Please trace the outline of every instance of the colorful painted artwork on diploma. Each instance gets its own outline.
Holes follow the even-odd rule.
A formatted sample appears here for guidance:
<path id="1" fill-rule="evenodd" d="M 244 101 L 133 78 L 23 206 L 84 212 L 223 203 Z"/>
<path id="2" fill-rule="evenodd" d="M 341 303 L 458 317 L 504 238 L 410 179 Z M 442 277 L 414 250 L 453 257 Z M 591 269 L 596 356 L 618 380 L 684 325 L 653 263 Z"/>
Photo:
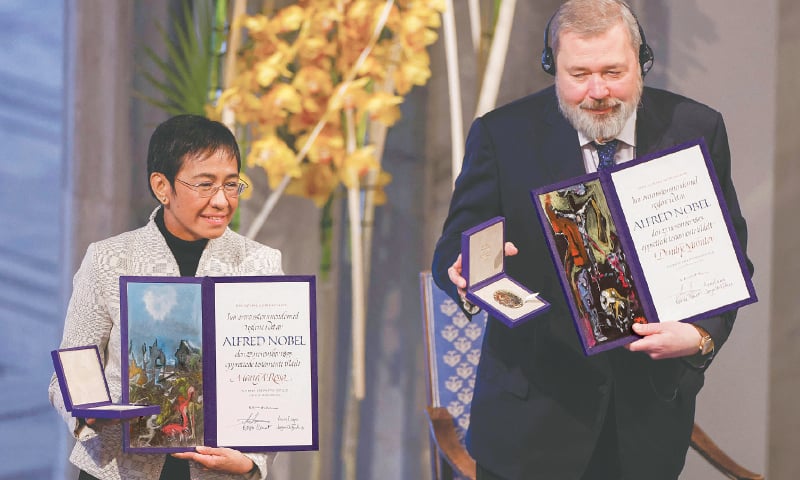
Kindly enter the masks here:
<path id="1" fill-rule="evenodd" d="M 130 403 L 158 404 L 162 407 L 161 414 L 130 421 L 129 447 L 166 449 L 202 445 L 204 436 L 203 406 L 202 343 L 202 310 L 201 287 L 200 283 L 127 283 L 128 394 Z"/>
<path id="2" fill-rule="evenodd" d="M 568 282 L 572 299 L 582 321 L 584 337 L 590 347 L 630 335 L 633 323 L 647 323 L 626 257 L 599 181 L 594 180 L 538 195 L 552 231 L 563 272 Z"/>

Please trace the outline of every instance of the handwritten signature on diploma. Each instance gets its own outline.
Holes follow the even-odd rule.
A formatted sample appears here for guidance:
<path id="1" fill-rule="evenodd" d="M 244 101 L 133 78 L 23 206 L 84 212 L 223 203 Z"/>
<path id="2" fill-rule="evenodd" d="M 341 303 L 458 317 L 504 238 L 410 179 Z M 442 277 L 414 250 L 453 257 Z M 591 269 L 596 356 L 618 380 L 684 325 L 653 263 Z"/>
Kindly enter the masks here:
<path id="1" fill-rule="evenodd" d="M 288 430 L 292 431 L 299 430 L 305 430 L 305 426 L 299 423 L 299 418 L 287 415 L 278 415 L 277 421 L 259 418 L 260 412 L 254 412 L 249 414 L 246 418 L 242 418 L 237 420 L 243 431 L 260 431 L 272 429 L 274 426 L 278 431 Z"/>
<path id="2" fill-rule="evenodd" d="M 733 284 L 730 280 L 724 277 L 720 278 L 706 278 L 709 272 L 697 272 L 689 276 L 681 278 L 680 291 L 676 294 L 675 303 L 680 304 L 690 301 L 702 295 L 709 296 L 715 295 L 718 291 L 730 288 Z"/>
<path id="3" fill-rule="evenodd" d="M 305 430 L 305 426 L 299 424 L 299 419 L 295 417 L 290 416 L 278 416 L 278 430 L 288 430 L 292 431 L 299 430 Z"/>
<path id="4" fill-rule="evenodd" d="M 680 291 L 676 294 L 675 299 L 675 304 L 682 304 L 692 300 L 696 298 L 702 294 L 701 289 L 695 287 L 694 282 L 690 282 L 686 283 L 682 283 L 681 286 Z"/>
<path id="5" fill-rule="evenodd" d="M 273 427 L 273 420 L 263 420 L 259 418 L 260 412 L 251 412 L 246 418 L 238 419 L 237 422 L 241 427 L 243 431 L 256 431 L 267 430 Z"/>

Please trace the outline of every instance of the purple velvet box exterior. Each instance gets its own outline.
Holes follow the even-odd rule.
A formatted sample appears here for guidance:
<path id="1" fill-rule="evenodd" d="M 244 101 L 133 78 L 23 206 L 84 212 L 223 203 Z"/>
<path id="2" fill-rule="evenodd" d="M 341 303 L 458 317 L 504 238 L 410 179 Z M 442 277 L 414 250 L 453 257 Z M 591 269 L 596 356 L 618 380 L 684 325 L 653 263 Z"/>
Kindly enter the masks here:
<path id="1" fill-rule="evenodd" d="M 529 294 L 533 293 L 529 289 L 506 274 L 504 261 L 499 273 L 473 283 L 470 279 L 470 239 L 474 235 L 501 222 L 503 232 L 499 246 L 499 254 L 504 257 L 505 231 L 505 217 L 497 216 L 463 232 L 461 245 L 462 259 L 462 275 L 467 281 L 468 286 L 466 296 L 467 300 L 488 312 L 490 316 L 499 320 L 507 326 L 512 328 L 524 324 L 540 314 L 544 313 L 550 308 L 550 304 L 543 299 L 539 298 L 543 305 L 527 314 L 515 319 L 508 316 L 480 298 L 473 292 L 505 278 Z"/>
<path id="2" fill-rule="evenodd" d="M 106 406 L 114 406 L 111 400 L 105 376 L 103 378 L 107 400 L 103 401 L 77 405 L 73 403 L 63 366 L 59 354 L 60 352 L 90 349 L 94 351 L 100 371 L 103 372 L 102 362 L 96 345 L 91 345 L 55 350 L 51 351 L 55 372 L 57 376 L 65 407 L 74 417 L 89 418 L 128 419 L 143 416 L 158 414 L 162 408 L 157 405 L 141 405 L 137 408 L 129 408 L 130 404 L 116 404 L 126 408 L 115 409 L 109 408 L 98 409 L 93 407 Z"/>

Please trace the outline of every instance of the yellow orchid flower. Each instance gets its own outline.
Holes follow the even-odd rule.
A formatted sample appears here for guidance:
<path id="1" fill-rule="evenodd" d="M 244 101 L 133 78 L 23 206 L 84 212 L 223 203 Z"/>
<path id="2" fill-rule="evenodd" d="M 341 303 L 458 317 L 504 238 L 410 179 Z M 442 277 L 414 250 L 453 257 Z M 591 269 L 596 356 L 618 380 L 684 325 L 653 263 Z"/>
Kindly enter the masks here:
<path id="1" fill-rule="evenodd" d="M 392 125 L 401 118 L 401 113 L 399 107 L 403 100 L 402 97 L 385 92 L 377 92 L 369 97 L 363 109 L 369 114 L 370 120 L 374 120 L 379 122 L 386 126 Z"/>
<path id="2" fill-rule="evenodd" d="M 341 22 L 342 16 L 338 9 L 334 6 L 321 7 L 320 5 L 316 5 L 317 10 L 313 13 L 312 27 L 312 31 L 326 35 L 332 32 L 336 28 L 337 24 Z M 324 2 L 314 2 L 317 3 L 326 3 Z"/>
<path id="3" fill-rule="evenodd" d="M 329 71 L 328 75 L 330 76 L 330 71 L 331 59 L 336 58 L 337 53 L 336 49 L 337 47 L 336 43 L 331 42 L 326 36 L 315 35 L 311 35 L 303 41 L 302 47 L 298 50 L 297 54 L 301 65 L 315 65 L 320 68 L 325 69 Z"/>
<path id="4" fill-rule="evenodd" d="M 403 95 L 409 92 L 413 85 L 424 85 L 431 75 L 427 53 L 424 50 L 414 55 L 407 57 L 401 64 L 395 73 L 394 78 L 397 90 L 399 94 Z"/>
<path id="5" fill-rule="evenodd" d="M 279 138 L 275 135 L 266 137 L 252 143 L 250 152 L 247 158 L 247 164 L 250 166 L 259 166 L 265 170 L 268 177 L 270 188 L 277 188 L 285 175 L 297 178 L 301 175 L 301 169 L 295 158 L 296 156 L 295 152 L 290 148 Z"/>
<path id="6" fill-rule="evenodd" d="M 300 177 L 292 181 L 287 188 L 286 193 L 304 197 L 311 199 L 317 207 L 323 207 L 338 184 L 338 179 L 330 165 L 322 164 L 304 164 L 302 168 L 302 173 Z"/>
<path id="7" fill-rule="evenodd" d="M 392 177 L 388 172 L 381 170 L 378 174 L 374 184 L 365 186 L 366 188 L 371 189 L 374 195 L 373 199 L 376 205 L 384 205 L 387 201 L 387 196 L 384 189 L 385 186 L 391 183 Z"/>
<path id="8" fill-rule="evenodd" d="M 276 16 L 272 19 L 272 25 L 277 33 L 284 33 L 298 30 L 307 18 L 307 13 L 305 9 L 297 5 L 290 5 L 280 10 Z"/>
<path id="9" fill-rule="evenodd" d="M 425 26 L 432 28 L 439 28 L 441 25 L 441 13 L 445 11 L 446 5 L 445 0 L 428 0 L 424 1 L 399 2 L 404 8 L 404 18 L 416 18 L 421 20 Z"/>
<path id="10" fill-rule="evenodd" d="M 353 0 L 347 9 L 345 16 L 345 22 L 352 25 L 356 24 L 367 28 L 374 23 L 374 19 L 377 14 L 383 7 L 382 2 L 376 2 L 372 0 Z"/>
<path id="11" fill-rule="evenodd" d="M 234 86 L 224 91 L 221 95 L 216 107 L 215 115 L 221 119 L 222 110 L 227 107 L 231 109 L 239 121 L 249 123 L 255 121 L 260 117 L 258 116 L 260 102 L 259 98 L 248 91 Z"/>
<path id="12" fill-rule="evenodd" d="M 371 169 L 375 169 L 379 168 L 379 163 L 375 155 L 375 145 L 369 145 L 364 147 L 356 149 L 353 153 L 347 155 L 340 174 L 340 178 L 343 184 L 349 188 L 356 188 L 360 186 L 360 179 Z"/>
<path id="13" fill-rule="evenodd" d="M 321 132 L 313 143 L 312 143 L 308 152 L 308 160 L 312 163 L 329 164 L 336 168 L 340 168 L 345 157 L 345 140 L 341 128 L 328 125 Z M 304 134 L 298 138 L 295 144 L 298 151 L 304 147 L 308 140 L 310 134 Z"/>
<path id="14" fill-rule="evenodd" d="M 300 135 L 314 128 L 322 119 L 326 112 L 327 98 L 321 99 L 317 99 L 309 97 L 303 97 L 301 111 L 290 116 L 288 123 L 288 130 L 291 135 Z M 331 116 L 330 122 L 332 122 L 334 126 L 338 128 L 338 121 L 336 116 Z"/>
<path id="15" fill-rule="evenodd" d="M 330 95 L 333 89 L 333 82 L 329 72 L 312 65 L 301 67 L 301 69 L 296 73 L 292 83 L 299 93 L 305 97 L 308 96 L 318 97 L 322 96 L 326 97 Z"/>
<path id="16" fill-rule="evenodd" d="M 359 75 L 363 77 L 375 79 L 379 81 L 385 78 L 387 73 L 387 67 L 390 63 L 389 58 L 392 55 L 384 54 L 385 49 L 383 49 L 376 47 L 373 55 L 366 59 L 358 72 Z"/>
<path id="17" fill-rule="evenodd" d="M 251 38 L 255 39 L 271 31 L 269 18 L 264 15 L 258 14 L 256 15 L 248 15 L 244 16 L 241 22 L 243 27 L 247 29 Z"/>
<path id="18" fill-rule="evenodd" d="M 271 88 L 268 94 L 261 97 L 261 113 L 262 123 L 276 126 L 284 124 L 290 113 L 296 113 L 301 111 L 302 97 L 293 87 L 287 84 L 279 83 Z"/>
<path id="19" fill-rule="evenodd" d="M 367 95 L 366 89 L 370 79 L 367 77 L 363 77 L 351 82 L 340 85 L 337 89 L 337 94 L 331 98 L 328 108 L 335 111 L 350 109 L 356 109 L 366 101 Z"/>
<path id="20" fill-rule="evenodd" d="M 262 87 L 268 87 L 274 83 L 276 79 L 282 75 L 290 77 L 291 73 L 286 67 L 286 52 L 279 50 L 263 60 L 256 63 L 255 67 L 255 71 L 258 84 Z"/>

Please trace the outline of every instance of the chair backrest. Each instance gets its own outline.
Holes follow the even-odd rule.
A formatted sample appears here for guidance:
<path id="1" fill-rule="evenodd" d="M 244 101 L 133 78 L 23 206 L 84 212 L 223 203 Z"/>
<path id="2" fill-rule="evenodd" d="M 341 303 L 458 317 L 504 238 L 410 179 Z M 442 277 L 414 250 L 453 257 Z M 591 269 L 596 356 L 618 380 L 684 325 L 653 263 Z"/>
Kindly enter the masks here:
<path id="1" fill-rule="evenodd" d="M 470 419 L 470 409 L 487 317 L 486 312 L 481 312 L 469 320 L 454 301 L 435 285 L 430 272 L 421 272 L 420 277 L 425 337 L 426 341 L 429 405 L 433 407 L 445 407 L 452 417 L 459 441 L 463 444 Z"/>

